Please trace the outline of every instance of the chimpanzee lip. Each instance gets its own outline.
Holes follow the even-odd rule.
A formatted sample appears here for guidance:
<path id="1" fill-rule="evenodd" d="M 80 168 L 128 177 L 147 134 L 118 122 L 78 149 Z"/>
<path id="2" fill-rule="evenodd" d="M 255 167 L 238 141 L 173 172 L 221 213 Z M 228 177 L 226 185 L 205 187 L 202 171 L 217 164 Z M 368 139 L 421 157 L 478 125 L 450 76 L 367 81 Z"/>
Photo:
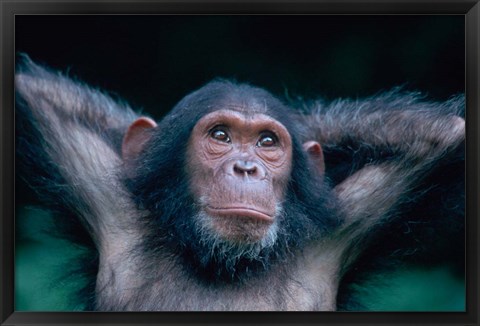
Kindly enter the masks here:
<path id="1" fill-rule="evenodd" d="M 273 222 L 274 218 L 273 216 L 266 213 L 255 208 L 249 207 L 243 207 L 239 206 L 231 207 L 216 207 L 206 206 L 206 210 L 218 216 L 233 217 L 237 216 L 240 217 L 246 217 L 261 221 L 269 222 Z"/>

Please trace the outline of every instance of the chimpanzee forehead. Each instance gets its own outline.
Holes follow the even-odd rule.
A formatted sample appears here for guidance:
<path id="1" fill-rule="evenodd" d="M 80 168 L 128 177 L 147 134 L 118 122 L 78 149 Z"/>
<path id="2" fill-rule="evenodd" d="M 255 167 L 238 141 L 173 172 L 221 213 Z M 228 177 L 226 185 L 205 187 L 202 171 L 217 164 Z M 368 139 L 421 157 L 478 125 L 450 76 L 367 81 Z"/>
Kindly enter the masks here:
<path id="1" fill-rule="evenodd" d="M 292 128 L 289 109 L 278 99 L 264 89 L 244 84 L 239 84 L 229 81 L 224 80 L 220 81 L 213 81 L 182 99 L 172 111 L 168 120 L 178 117 L 185 121 L 189 121 L 195 123 L 204 116 L 210 113 L 220 110 L 228 110 L 241 113 L 245 116 L 252 116 L 258 114 L 263 114 L 268 116 L 281 123 L 290 130 Z"/>
<path id="2" fill-rule="evenodd" d="M 258 111 L 251 111 L 249 110 L 245 111 L 241 108 L 235 107 L 226 107 L 218 110 L 214 110 L 200 119 L 203 121 L 217 120 L 221 119 L 225 120 L 238 121 L 243 123 L 256 124 L 257 122 L 262 124 L 265 123 L 271 123 L 280 125 L 284 128 L 283 124 L 274 118 L 262 112 Z"/>
<path id="3" fill-rule="evenodd" d="M 265 101 L 253 101 L 252 99 L 248 99 L 245 101 L 239 101 L 237 102 L 233 101 L 225 102 L 215 107 L 214 111 L 219 110 L 227 110 L 241 113 L 245 117 L 253 116 L 257 114 L 261 114 L 268 115 L 269 109 Z"/>
<path id="4" fill-rule="evenodd" d="M 195 102 L 200 105 L 206 105 L 211 109 L 220 109 L 224 108 L 238 111 L 247 112 L 267 113 L 270 110 L 278 110 L 282 105 L 280 101 L 267 91 L 261 88 L 255 87 L 248 84 L 236 83 L 228 81 L 215 81 L 206 85 L 186 98 L 190 103 Z"/>
<path id="5" fill-rule="evenodd" d="M 209 112 L 213 112 L 219 110 L 228 110 L 241 113 L 244 117 L 251 117 L 259 114 L 271 117 L 275 120 L 280 121 L 289 113 L 282 104 L 282 103 L 267 93 L 267 96 L 257 96 L 247 93 L 231 93 L 219 98 L 211 104 Z"/>

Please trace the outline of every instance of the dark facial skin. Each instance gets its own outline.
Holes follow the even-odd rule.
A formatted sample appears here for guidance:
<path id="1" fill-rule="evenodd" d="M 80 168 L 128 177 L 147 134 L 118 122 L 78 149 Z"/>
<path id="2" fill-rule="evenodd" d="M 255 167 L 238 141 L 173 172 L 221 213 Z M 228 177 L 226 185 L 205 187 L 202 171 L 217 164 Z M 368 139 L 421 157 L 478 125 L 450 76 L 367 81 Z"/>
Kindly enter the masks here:
<path id="1" fill-rule="evenodd" d="M 192 132 L 187 151 L 191 190 L 198 202 L 199 210 L 205 217 L 204 225 L 223 240 L 239 243 L 251 243 L 259 241 L 266 236 L 270 228 L 275 225 L 285 194 L 285 189 L 291 170 L 292 147 L 290 135 L 284 126 L 273 118 L 261 113 L 245 113 L 241 111 L 227 110 L 220 110 L 206 115 L 197 123 Z"/>

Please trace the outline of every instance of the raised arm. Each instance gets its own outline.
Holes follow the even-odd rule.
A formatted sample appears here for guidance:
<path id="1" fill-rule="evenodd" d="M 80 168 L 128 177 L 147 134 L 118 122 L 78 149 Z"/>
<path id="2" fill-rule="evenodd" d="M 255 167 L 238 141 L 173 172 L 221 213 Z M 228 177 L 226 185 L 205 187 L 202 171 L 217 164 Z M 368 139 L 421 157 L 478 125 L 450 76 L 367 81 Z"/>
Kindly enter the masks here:
<path id="1" fill-rule="evenodd" d="M 464 109 L 464 97 L 457 97 L 442 103 L 423 102 L 416 94 L 401 94 L 394 92 L 362 101 L 339 101 L 328 106 L 317 103 L 313 111 L 306 116 L 307 134 L 315 135 L 314 139 L 323 145 L 327 177 L 333 185 L 345 220 L 341 227 L 330 237 L 330 241 L 343 258 L 343 271 L 351 264 L 365 246 L 358 244 L 365 242 L 378 226 L 396 217 L 398 207 L 409 205 L 422 182 L 436 168 L 446 162 L 464 158 L 465 123 L 461 116 Z"/>
<path id="2" fill-rule="evenodd" d="M 100 239 L 106 239 L 113 234 L 119 235 L 114 230 L 121 231 L 126 208 L 132 205 L 126 194 L 122 197 L 123 191 L 117 173 L 121 163 L 120 149 L 123 135 L 130 124 L 137 116 L 129 107 L 118 103 L 102 93 L 96 90 L 39 66 L 25 58 L 17 68 L 15 79 L 16 99 L 16 116 L 18 133 L 17 142 L 17 155 L 19 164 L 23 165 L 22 176 L 32 184 L 45 204 L 59 213 L 62 223 L 67 223 L 68 216 L 77 216 L 95 241 L 97 246 L 101 246 Z"/>

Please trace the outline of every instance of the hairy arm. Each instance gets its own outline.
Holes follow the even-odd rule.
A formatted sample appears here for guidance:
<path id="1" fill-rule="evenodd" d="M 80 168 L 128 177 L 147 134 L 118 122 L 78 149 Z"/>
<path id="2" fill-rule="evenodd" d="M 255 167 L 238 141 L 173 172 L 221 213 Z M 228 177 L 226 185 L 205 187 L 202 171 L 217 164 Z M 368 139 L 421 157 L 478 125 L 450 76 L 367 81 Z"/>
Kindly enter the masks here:
<path id="1" fill-rule="evenodd" d="M 126 216 L 125 212 L 132 211 L 130 202 L 119 181 L 117 173 L 121 163 L 119 151 L 122 136 L 127 127 L 138 116 L 128 107 L 118 103 L 98 91 L 36 65 L 27 58 L 17 68 L 15 79 L 16 99 L 17 141 L 17 154 L 20 164 L 24 166 L 22 176 L 33 186 L 45 203 L 64 217 L 70 215 L 77 216 L 93 238 L 99 249 L 109 241 L 102 241 L 121 232 Z"/>
<path id="2" fill-rule="evenodd" d="M 395 217 L 398 207 L 409 204 L 417 187 L 438 166 L 463 154 L 465 131 L 464 119 L 460 117 L 464 109 L 464 97 L 457 97 L 445 102 L 437 103 L 426 102 L 415 94 L 404 94 L 393 92 L 362 101 L 339 101 L 327 106 L 317 103 L 305 122 L 309 134 L 315 135 L 315 139 L 322 144 L 325 152 L 327 177 L 333 185 L 345 220 L 341 227 L 322 245 L 322 251 L 334 251 L 341 261 L 342 273 L 357 258 L 375 227 Z"/>

